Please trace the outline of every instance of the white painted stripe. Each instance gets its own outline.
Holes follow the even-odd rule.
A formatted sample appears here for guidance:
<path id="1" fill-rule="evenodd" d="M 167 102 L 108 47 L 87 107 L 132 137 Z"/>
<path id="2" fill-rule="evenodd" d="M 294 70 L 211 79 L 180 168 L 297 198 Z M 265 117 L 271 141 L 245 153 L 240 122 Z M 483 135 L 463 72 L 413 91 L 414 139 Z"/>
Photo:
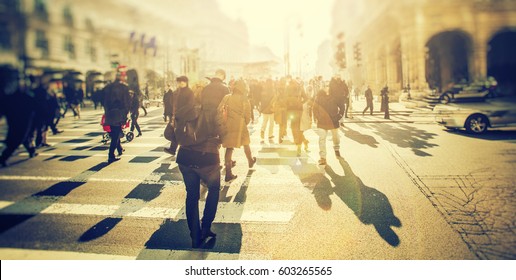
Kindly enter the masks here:
<path id="1" fill-rule="evenodd" d="M 15 203 L 8 201 L 2 201 L 3 205 L 12 207 L 0 210 L 1 213 L 18 214 L 36 214 L 40 213 L 47 214 L 91 215 L 104 216 L 171 219 L 175 220 L 186 219 L 184 208 L 179 209 L 175 208 L 155 207 L 144 207 L 143 204 L 137 203 L 133 206 L 117 205 L 82 204 L 62 203 L 53 202 L 52 197 L 35 198 L 35 197 Z M 245 204 L 237 203 L 219 203 L 217 214 L 214 222 L 221 223 L 263 222 L 276 223 L 288 223 L 294 215 L 294 211 L 259 211 L 249 210 L 244 208 Z M 200 209 L 204 208 L 204 203 L 200 203 Z"/>
<path id="2" fill-rule="evenodd" d="M 158 180 L 153 180 L 149 178 L 144 179 L 116 178 L 105 178 L 87 177 L 93 174 L 85 174 L 80 176 L 72 177 L 63 177 L 41 176 L 27 176 L 5 175 L 0 175 L 0 181 L 57 181 L 80 182 L 101 182 L 124 183 L 131 183 L 154 184 L 164 184 L 165 186 L 172 185 L 182 184 L 184 182 L 181 180 L 159 180 L 162 174 L 158 174 L 155 176 Z"/>
<path id="3" fill-rule="evenodd" d="M 134 256 L 113 255 L 105 254 L 86 253 L 80 252 L 61 251 L 43 250 L 17 249 L 5 248 L 0 248 L 0 259 L 5 260 L 134 260 L 137 258 Z"/>
<path id="4" fill-rule="evenodd" d="M 243 222 L 268 222 L 285 223 L 289 222 L 292 218 L 295 212 L 290 211 L 286 212 L 280 211 L 250 211 L 245 211 L 242 213 L 241 220 Z"/>
<path id="5" fill-rule="evenodd" d="M 62 214 L 83 215 L 92 215 L 107 216 L 112 214 L 121 206 L 109 205 L 82 204 L 55 203 L 51 205 L 47 208 L 40 212 L 46 214 Z"/>
<path id="6" fill-rule="evenodd" d="M 11 205 L 15 203 L 11 201 L 0 201 L 0 209 L 2 209 Z"/>
<path id="7" fill-rule="evenodd" d="M 155 207 L 156 208 L 150 207 L 144 207 L 134 212 L 127 214 L 127 216 L 132 217 L 136 217 L 147 218 L 145 217 L 153 218 L 174 219 L 178 216 L 178 213 L 182 210 L 180 209 L 165 208 Z"/>

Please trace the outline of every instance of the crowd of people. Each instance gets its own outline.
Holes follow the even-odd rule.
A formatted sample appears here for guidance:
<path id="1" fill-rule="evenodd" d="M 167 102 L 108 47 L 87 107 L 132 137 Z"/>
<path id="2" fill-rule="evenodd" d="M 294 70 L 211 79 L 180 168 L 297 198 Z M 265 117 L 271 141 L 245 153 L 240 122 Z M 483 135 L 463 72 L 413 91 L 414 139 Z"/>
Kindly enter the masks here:
<path id="1" fill-rule="evenodd" d="M 326 81 L 319 77 L 315 77 L 306 83 L 300 79 L 289 76 L 274 80 L 270 78 L 261 80 L 230 79 L 226 84 L 226 72 L 220 68 L 208 79 L 209 83 L 190 86 L 188 76 L 177 77 L 174 87 L 168 84 L 163 96 L 163 118 L 169 129 L 167 138 L 172 142 L 164 151 L 175 156 L 186 187 L 186 213 L 193 248 L 199 248 L 208 239 L 217 236 L 210 228 L 216 213 L 222 176 L 224 172 L 224 181 L 230 182 L 238 177 L 231 170 L 238 164 L 233 159 L 234 149 L 243 147 L 249 169 L 253 168 L 257 161 L 250 147 L 251 140 L 248 125 L 255 120 L 255 110 L 262 119 L 260 130 L 260 140 L 262 144 L 288 144 L 286 135 L 290 135 L 299 157 L 303 149 L 308 152 L 308 141 L 303 133 L 313 128 L 319 137 L 319 165 L 326 165 L 327 151 L 326 147 L 327 135 L 332 133 L 333 151 L 336 157 L 340 157 L 340 139 L 338 128 L 343 125 L 343 118 L 352 118 L 352 98 L 364 94 L 367 106 L 362 113 L 373 112 L 373 96 L 370 87 L 355 87 L 349 82 L 343 80 L 337 75 Z M 55 135 L 63 131 L 56 129 L 59 118 L 65 114 L 60 106 L 51 82 L 43 77 L 33 78 L 30 84 L 22 83 L 15 85 L 2 81 L 2 102 L 1 113 L 6 116 L 9 129 L 5 140 L 6 146 L 0 158 L 0 164 L 7 166 L 7 160 L 20 144 L 24 145 L 31 157 L 35 156 L 37 147 L 47 146 L 46 134 L 49 127 Z M 131 119 L 131 132 L 136 128 L 139 137 L 142 133 L 138 123 L 139 111 L 142 107 L 142 92 L 125 81 L 124 76 L 118 73 L 115 80 L 95 92 L 95 107 L 102 106 L 104 111 L 104 125 L 108 126 L 111 141 L 108 152 L 108 162 L 112 163 L 119 160 L 124 151 L 120 140 L 123 126 Z M 71 109 L 75 118 L 80 118 L 80 106 L 83 94 L 80 86 L 63 82 L 63 92 L 66 98 L 66 108 Z M 208 189 L 202 220 L 198 209 L 201 181 Z M 388 87 L 381 90 L 382 109 L 388 119 Z M 225 148 L 222 166 L 219 152 L 220 147 Z"/>

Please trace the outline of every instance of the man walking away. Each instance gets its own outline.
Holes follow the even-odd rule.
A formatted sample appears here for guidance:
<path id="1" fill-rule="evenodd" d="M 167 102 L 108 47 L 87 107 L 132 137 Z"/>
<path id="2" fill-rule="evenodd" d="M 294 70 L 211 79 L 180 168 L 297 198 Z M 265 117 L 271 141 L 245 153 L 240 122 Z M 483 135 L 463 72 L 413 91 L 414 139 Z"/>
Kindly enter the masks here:
<path id="1" fill-rule="evenodd" d="M 118 151 L 118 156 L 122 156 L 123 150 L 120 141 L 120 137 L 122 133 L 122 126 L 127 120 L 127 115 L 130 108 L 131 100 L 128 86 L 119 79 L 121 79 L 120 74 L 117 74 L 116 80 L 112 83 L 108 84 L 105 89 L 104 109 L 105 115 L 105 125 L 109 125 L 111 130 L 109 134 L 110 134 L 111 141 L 108 154 L 108 162 L 111 163 L 120 159 L 119 157 L 115 157 L 114 153 L 115 149 Z"/>
<path id="2" fill-rule="evenodd" d="M 373 115 L 373 98 L 372 91 L 370 88 L 370 86 L 368 86 L 365 92 L 366 104 L 366 106 L 364 110 L 363 111 L 363 116 L 368 109 L 370 110 L 370 115 Z"/>

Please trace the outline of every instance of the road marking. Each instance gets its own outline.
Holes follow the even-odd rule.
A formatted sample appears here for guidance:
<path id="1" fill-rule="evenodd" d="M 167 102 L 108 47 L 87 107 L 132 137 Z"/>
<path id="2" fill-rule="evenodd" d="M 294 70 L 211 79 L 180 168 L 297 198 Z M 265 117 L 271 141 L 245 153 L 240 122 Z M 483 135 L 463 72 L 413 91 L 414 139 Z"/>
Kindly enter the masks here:
<path id="1" fill-rule="evenodd" d="M 0 201 L 0 214 L 49 214 L 82 215 L 107 216 L 116 217 L 154 218 L 165 219 L 171 219 L 175 220 L 186 219 L 184 208 L 149 207 L 143 206 L 127 207 L 122 204 L 118 205 L 83 204 L 65 203 L 53 202 L 52 197 L 31 197 L 29 200 L 17 202 L 7 201 Z M 252 223 L 259 222 L 282 223 L 288 223 L 294 215 L 294 211 L 257 211 L 244 208 L 245 204 L 239 203 L 223 203 L 221 202 L 214 222 L 221 223 Z M 200 202 L 200 208 L 204 209 L 204 202 Z"/>

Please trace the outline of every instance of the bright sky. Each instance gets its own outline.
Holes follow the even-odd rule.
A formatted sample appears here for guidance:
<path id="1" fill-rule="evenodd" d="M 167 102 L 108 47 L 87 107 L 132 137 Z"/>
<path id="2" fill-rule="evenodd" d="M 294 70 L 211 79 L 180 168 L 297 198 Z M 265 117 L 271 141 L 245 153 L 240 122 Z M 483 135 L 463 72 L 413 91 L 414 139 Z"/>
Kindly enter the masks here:
<path id="1" fill-rule="evenodd" d="M 217 0 L 222 11 L 232 18 L 239 18 L 247 23 L 251 44 L 268 46 L 277 55 L 282 59 L 285 48 L 285 26 L 288 20 L 294 31 L 300 23 L 303 30 L 303 44 L 295 44 L 296 47 L 302 45 L 305 53 L 316 53 L 318 47 L 322 41 L 329 38 L 331 22 L 331 15 L 330 11 L 333 6 L 333 0 L 228 0 Z"/>

